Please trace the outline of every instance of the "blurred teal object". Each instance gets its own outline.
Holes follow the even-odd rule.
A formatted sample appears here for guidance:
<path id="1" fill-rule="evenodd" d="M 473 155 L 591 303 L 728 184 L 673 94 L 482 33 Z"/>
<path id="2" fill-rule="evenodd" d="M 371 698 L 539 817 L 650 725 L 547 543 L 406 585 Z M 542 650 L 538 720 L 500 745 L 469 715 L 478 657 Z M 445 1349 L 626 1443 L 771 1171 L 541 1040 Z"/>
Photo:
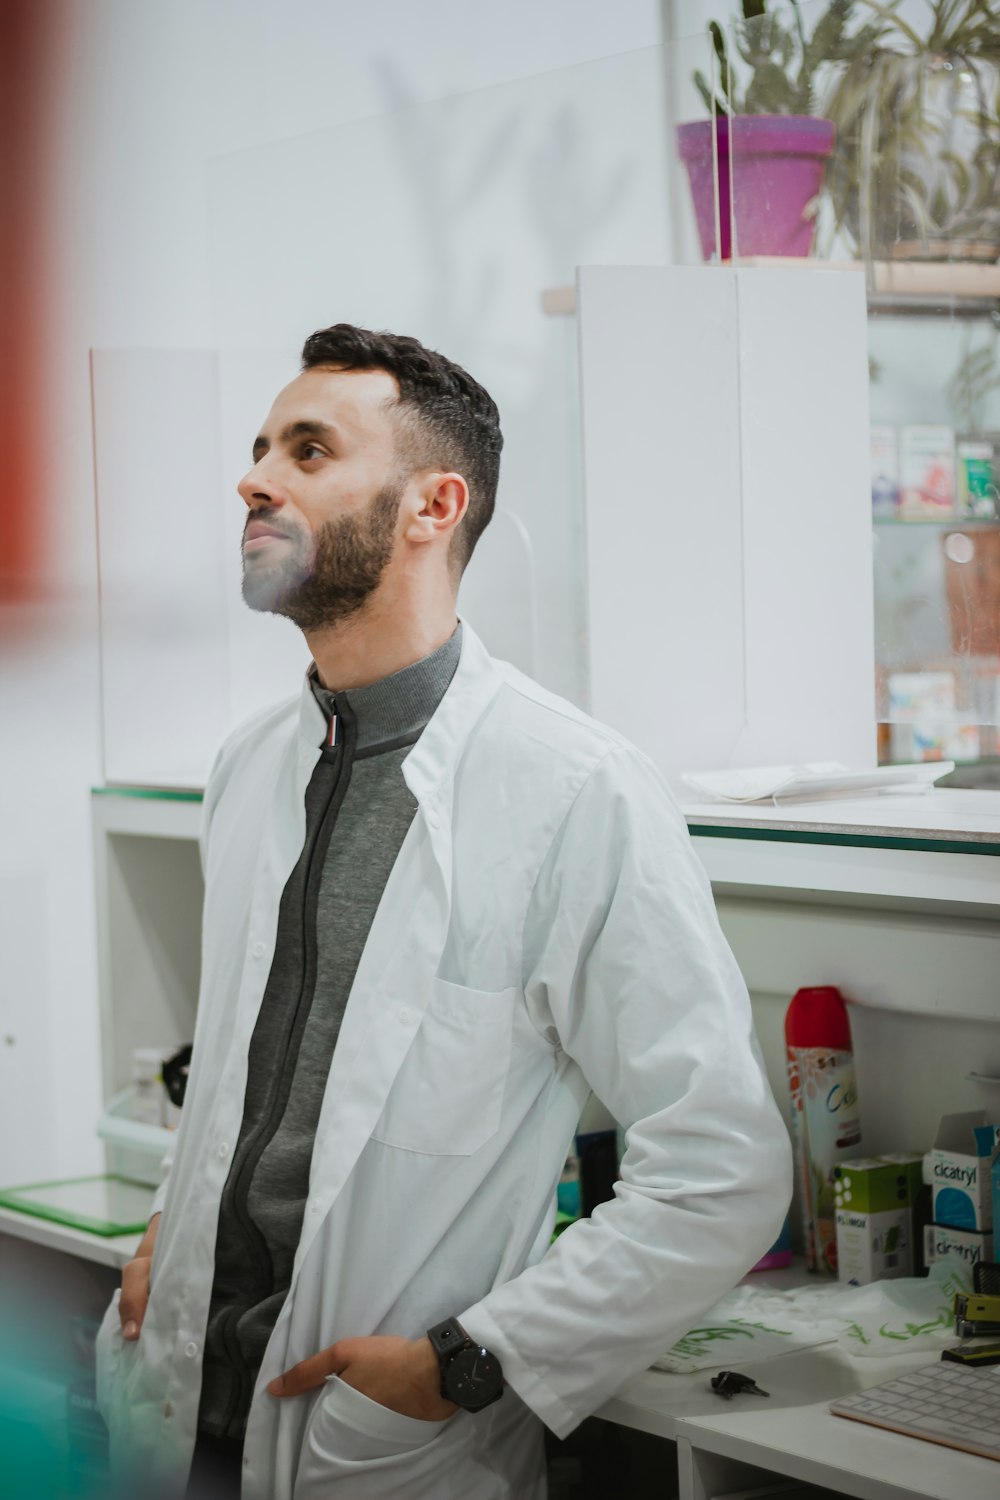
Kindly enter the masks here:
<path id="1" fill-rule="evenodd" d="M 557 1192 L 557 1207 L 560 1215 L 575 1218 L 579 1216 L 581 1203 L 580 1184 L 578 1178 L 576 1181 L 560 1182 Z"/>
<path id="2" fill-rule="evenodd" d="M 0 1370 L 0 1452 L 3 1458 L 2 1492 L 5 1500 L 36 1500 L 66 1494 L 68 1477 L 67 1462 L 66 1383 L 14 1367 L 5 1361 Z"/>

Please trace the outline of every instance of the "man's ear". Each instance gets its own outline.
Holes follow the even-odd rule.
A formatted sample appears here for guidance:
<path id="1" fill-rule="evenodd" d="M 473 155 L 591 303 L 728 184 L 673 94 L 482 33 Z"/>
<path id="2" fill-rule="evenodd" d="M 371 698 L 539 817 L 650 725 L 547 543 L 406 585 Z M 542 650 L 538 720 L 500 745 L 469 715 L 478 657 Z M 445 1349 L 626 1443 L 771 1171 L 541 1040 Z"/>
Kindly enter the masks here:
<path id="1" fill-rule="evenodd" d="M 469 504 L 468 487 L 463 477 L 457 473 L 432 471 L 423 476 L 419 489 L 419 505 L 413 512 L 404 534 L 413 542 L 428 542 L 443 534 L 452 534 L 465 515 Z"/>

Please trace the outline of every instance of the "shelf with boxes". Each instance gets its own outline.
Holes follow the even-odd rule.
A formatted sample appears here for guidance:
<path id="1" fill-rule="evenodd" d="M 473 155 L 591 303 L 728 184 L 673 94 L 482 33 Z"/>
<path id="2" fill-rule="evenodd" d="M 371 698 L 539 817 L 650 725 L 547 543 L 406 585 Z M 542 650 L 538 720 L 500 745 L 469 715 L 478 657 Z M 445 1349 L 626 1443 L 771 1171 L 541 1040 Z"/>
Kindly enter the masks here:
<path id="1" fill-rule="evenodd" d="M 996 298 L 969 299 L 948 292 L 947 279 L 919 312 L 904 306 L 887 309 L 869 297 L 871 487 L 874 551 L 877 716 L 880 722 L 879 759 L 887 762 L 946 759 L 964 763 L 961 785 L 994 785 L 993 763 L 1000 754 L 1000 380 L 1000 319 Z M 962 277 L 987 287 L 999 268 L 960 266 Z"/>

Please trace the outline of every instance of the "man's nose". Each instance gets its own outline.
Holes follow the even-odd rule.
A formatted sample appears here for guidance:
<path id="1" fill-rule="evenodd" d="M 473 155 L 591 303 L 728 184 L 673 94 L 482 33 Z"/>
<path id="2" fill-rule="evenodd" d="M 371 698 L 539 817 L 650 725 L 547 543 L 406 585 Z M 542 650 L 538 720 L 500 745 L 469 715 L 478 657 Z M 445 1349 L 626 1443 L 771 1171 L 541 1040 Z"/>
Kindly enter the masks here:
<path id="1" fill-rule="evenodd" d="M 265 503 L 276 505 L 281 503 L 281 495 L 269 472 L 265 455 L 242 477 L 237 486 L 238 492 L 249 508 Z"/>

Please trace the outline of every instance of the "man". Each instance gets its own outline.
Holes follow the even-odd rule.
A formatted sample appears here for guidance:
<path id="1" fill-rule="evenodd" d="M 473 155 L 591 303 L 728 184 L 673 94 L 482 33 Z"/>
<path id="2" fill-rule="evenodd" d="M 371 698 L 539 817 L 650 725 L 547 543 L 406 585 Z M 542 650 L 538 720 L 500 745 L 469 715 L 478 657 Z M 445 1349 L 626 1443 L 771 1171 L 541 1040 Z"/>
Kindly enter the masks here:
<path id="1" fill-rule="evenodd" d="M 490 656 L 454 611 L 459 577 L 492 513 L 502 441 L 494 402 L 466 372 L 413 340 L 336 324 L 306 341 L 302 373 L 276 397 L 239 490 L 248 508 L 243 544 L 245 601 L 298 623 L 314 659 L 298 700 L 252 719 L 222 747 L 206 791 L 202 840 L 206 882 L 202 983 L 189 1088 L 168 1181 L 98 1339 L 99 1389 L 117 1471 L 175 1496 L 240 1492 L 249 1500 L 476 1500 L 543 1497 L 542 1423 L 563 1436 L 686 1330 L 772 1242 L 790 1193 L 789 1146 L 758 1062 L 748 1000 L 681 819 L 653 766 L 624 740 Z M 592 1088 L 627 1129 L 616 1197 L 550 1243 L 556 1183 L 582 1107 Z"/>

